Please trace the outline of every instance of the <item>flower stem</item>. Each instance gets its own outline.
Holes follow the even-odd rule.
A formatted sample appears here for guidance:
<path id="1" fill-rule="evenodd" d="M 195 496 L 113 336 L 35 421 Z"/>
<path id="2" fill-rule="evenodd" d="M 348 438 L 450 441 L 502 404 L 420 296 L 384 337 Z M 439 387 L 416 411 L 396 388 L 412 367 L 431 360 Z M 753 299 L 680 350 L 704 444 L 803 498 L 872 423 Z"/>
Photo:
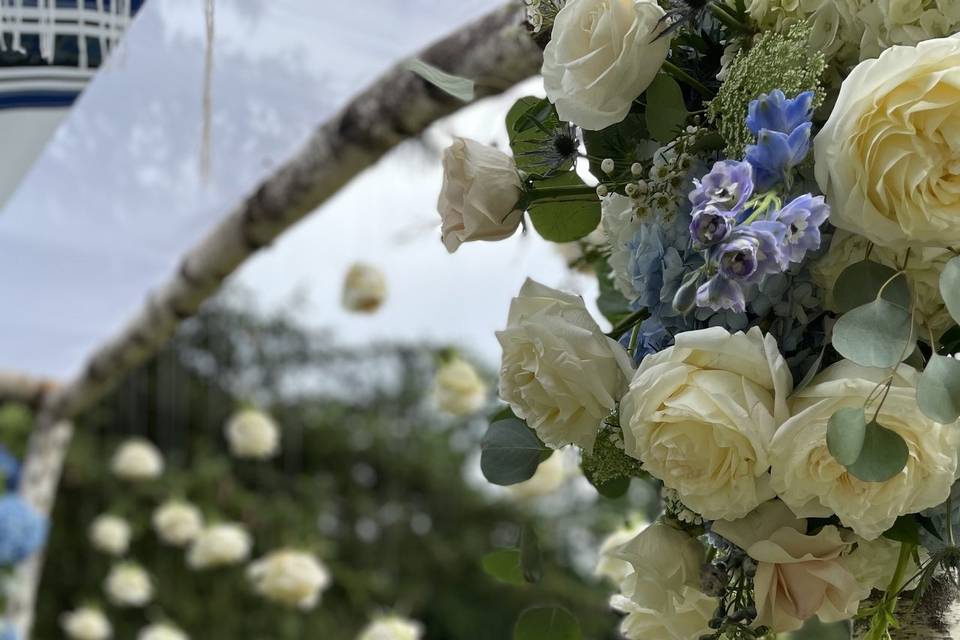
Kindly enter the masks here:
<path id="1" fill-rule="evenodd" d="M 686 83 L 703 96 L 709 98 L 713 97 L 714 93 L 705 85 L 678 66 L 669 61 L 664 61 L 662 69 L 677 80 Z"/>
<path id="2" fill-rule="evenodd" d="M 741 33 L 750 34 L 753 32 L 749 26 L 739 21 L 736 17 L 732 15 L 719 3 L 709 3 L 709 9 L 721 23 L 730 28 Z"/>
<path id="3" fill-rule="evenodd" d="M 629 316 L 616 325 L 607 335 L 611 338 L 615 340 L 619 339 L 624 334 L 633 327 L 649 317 L 649 312 L 645 309 L 640 309 Z"/>

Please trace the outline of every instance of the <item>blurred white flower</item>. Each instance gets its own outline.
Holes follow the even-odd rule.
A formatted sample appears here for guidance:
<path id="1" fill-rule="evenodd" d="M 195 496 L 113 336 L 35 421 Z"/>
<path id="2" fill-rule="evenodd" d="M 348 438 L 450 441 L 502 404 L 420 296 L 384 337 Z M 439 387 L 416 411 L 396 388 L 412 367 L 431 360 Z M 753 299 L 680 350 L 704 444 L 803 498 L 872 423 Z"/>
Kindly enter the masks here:
<path id="1" fill-rule="evenodd" d="M 89 537 L 91 542 L 96 549 L 104 553 L 115 556 L 121 556 L 127 552 L 131 537 L 131 528 L 128 522 L 120 517 L 108 514 L 104 514 L 97 517 L 91 524 L 89 530 Z"/>
<path id="2" fill-rule="evenodd" d="M 178 628 L 168 624 L 156 623 L 142 629 L 137 636 L 137 640 L 189 640 L 189 636 Z"/>
<path id="3" fill-rule="evenodd" d="M 164 461 L 161 453 L 154 444 L 143 438 L 134 437 L 127 440 L 118 447 L 111 461 L 111 469 L 114 474 L 122 479 L 136 481 L 152 479 L 160 476 L 164 468 Z"/>
<path id="4" fill-rule="evenodd" d="M 272 552 L 250 565 L 247 570 L 247 575 L 257 593 L 270 600 L 289 606 L 307 610 L 314 608 L 318 604 L 321 593 L 331 584 L 331 575 L 327 568 L 314 556 L 308 553 L 285 549 Z"/>
<path id="5" fill-rule="evenodd" d="M 362 630 L 357 640 L 421 640 L 423 633 L 423 626 L 418 622 L 394 615 L 381 617 L 375 620 Z"/>
<path id="6" fill-rule="evenodd" d="M 60 617 L 60 625 L 66 635 L 75 640 L 108 640 L 112 635 L 112 626 L 101 610 L 90 607 L 83 607 L 64 613 Z"/>
<path id="7" fill-rule="evenodd" d="M 540 464 L 532 477 L 525 481 L 505 487 L 512 497 L 520 500 L 524 500 L 536 498 L 550 494 L 554 492 L 564 485 L 570 476 L 569 470 L 565 463 L 564 451 L 558 450 L 545 461 Z"/>
<path id="8" fill-rule="evenodd" d="M 124 607 L 139 607 L 148 603 L 153 598 L 153 586 L 149 574 L 140 566 L 131 562 L 124 562 L 113 567 L 106 578 L 105 585 L 105 591 L 113 604 Z"/>
<path id="9" fill-rule="evenodd" d="M 355 263 L 348 271 L 345 278 L 342 295 L 342 304 L 348 311 L 366 313 L 372 313 L 378 310 L 386 297 L 386 279 L 381 270 L 374 266 L 364 263 Z"/>
<path id="10" fill-rule="evenodd" d="M 252 545 L 252 538 L 243 526 L 233 523 L 224 523 L 210 526 L 202 531 L 193 542 L 188 552 L 187 563 L 192 569 L 199 569 L 236 564 L 243 562 L 249 557 Z"/>
<path id="11" fill-rule="evenodd" d="M 153 526 L 158 536 L 164 543 L 175 546 L 183 546 L 194 540 L 203 528 L 203 520 L 200 510 L 188 502 L 177 500 L 168 500 L 153 512 L 152 520 Z"/>
<path id="12" fill-rule="evenodd" d="M 253 409 L 245 409 L 234 414 L 228 421 L 225 429 L 226 435 L 232 455 L 238 458 L 259 459 L 267 459 L 274 456 L 279 451 L 280 432 L 276 422 L 267 414 L 261 411 Z"/>
<path id="13" fill-rule="evenodd" d="M 619 586 L 622 582 L 633 570 L 630 562 L 621 557 L 621 548 L 636 537 L 649 526 L 649 523 L 641 518 L 613 532 L 604 539 L 599 551 L 599 558 L 593 574 L 604 578 Z"/>
<path id="14" fill-rule="evenodd" d="M 471 364 L 460 358 L 453 358 L 440 366 L 437 371 L 434 383 L 433 394 L 436 403 L 440 409 L 453 415 L 460 416 L 470 415 L 482 409 L 486 402 L 488 388 Z"/>

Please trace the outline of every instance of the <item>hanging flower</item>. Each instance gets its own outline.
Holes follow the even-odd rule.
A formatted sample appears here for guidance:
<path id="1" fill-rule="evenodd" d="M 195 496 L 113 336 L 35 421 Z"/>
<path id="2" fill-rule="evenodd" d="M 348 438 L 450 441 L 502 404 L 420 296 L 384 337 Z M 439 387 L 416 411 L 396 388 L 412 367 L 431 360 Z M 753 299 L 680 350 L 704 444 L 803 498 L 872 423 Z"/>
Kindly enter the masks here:
<path id="1" fill-rule="evenodd" d="M 178 628 L 169 624 L 156 623 L 142 629 L 137 636 L 137 640 L 190 640 L 189 636 L 184 632 Z"/>
<path id="2" fill-rule="evenodd" d="M 62 614 L 60 618 L 60 626 L 68 636 L 74 640 L 107 640 L 112 637 L 112 625 L 100 609 L 89 607 L 84 607 Z"/>
<path id="3" fill-rule="evenodd" d="M 118 447 L 111 461 L 111 469 L 114 475 L 122 479 L 130 481 L 140 481 L 158 478 L 164 471 L 164 461 L 161 453 L 157 447 L 144 438 L 135 437 L 127 440 Z"/>
<path id="4" fill-rule="evenodd" d="M 434 383 L 433 396 L 438 407 L 442 410 L 457 416 L 464 416 L 473 414 L 483 408 L 486 403 L 488 388 L 471 364 L 460 358 L 453 358 L 440 366 L 437 371 Z"/>
<path id="5" fill-rule="evenodd" d="M 268 599 L 288 606 L 306 610 L 313 609 L 319 601 L 321 593 L 331 584 L 331 576 L 327 568 L 314 556 L 308 553 L 287 549 L 273 552 L 253 563 L 247 568 L 247 575 L 257 593 Z"/>
<path id="6" fill-rule="evenodd" d="M 188 502 L 177 500 L 169 500 L 155 510 L 152 517 L 153 526 L 158 536 L 164 543 L 174 546 L 184 546 L 194 540 L 203 529 L 203 519 L 199 509 Z"/>
<path id="7" fill-rule="evenodd" d="M 142 607 L 151 601 L 154 592 L 152 581 L 148 573 L 138 564 L 131 562 L 124 562 L 113 567 L 107 576 L 104 587 L 107 594 L 113 604 L 123 607 Z"/>
<path id="8" fill-rule="evenodd" d="M 374 266 L 364 263 L 355 263 L 348 271 L 345 277 L 342 295 L 342 303 L 345 309 L 352 312 L 367 313 L 373 313 L 381 307 L 386 297 L 386 279 L 381 270 Z"/>
<path id="9" fill-rule="evenodd" d="M 275 421 L 267 414 L 261 411 L 253 409 L 245 409 L 234 414 L 227 423 L 225 429 L 226 436 L 231 452 L 234 457 L 245 459 L 257 459 L 261 460 L 273 457 L 279 451 L 280 431 Z"/>
<path id="10" fill-rule="evenodd" d="M 243 526 L 233 523 L 225 523 L 210 526 L 201 532 L 193 542 L 188 552 L 187 563 L 192 569 L 200 569 L 237 564 L 245 561 L 249 557 L 252 546 L 252 538 Z"/>
<path id="11" fill-rule="evenodd" d="M 376 619 L 361 631 L 356 640 L 421 640 L 423 633 L 423 626 L 418 622 L 394 615 L 388 615 Z"/>
<path id="12" fill-rule="evenodd" d="M 130 524 L 123 518 L 108 514 L 104 514 L 97 517 L 91 524 L 89 530 L 90 541 L 97 550 L 113 556 L 122 556 L 127 552 L 132 534 Z"/>

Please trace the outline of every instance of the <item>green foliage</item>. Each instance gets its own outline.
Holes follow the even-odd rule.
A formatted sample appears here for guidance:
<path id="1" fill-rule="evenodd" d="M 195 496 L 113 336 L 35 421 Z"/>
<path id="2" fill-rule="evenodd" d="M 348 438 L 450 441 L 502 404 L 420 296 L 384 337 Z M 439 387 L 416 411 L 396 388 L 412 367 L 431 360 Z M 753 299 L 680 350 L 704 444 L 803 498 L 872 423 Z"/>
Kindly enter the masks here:
<path id="1" fill-rule="evenodd" d="M 897 272 L 887 266 L 868 260 L 864 260 L 848 267 L 840 274 L 834 286 L 833 297 L 838 310 L 843 313 L 873 301 L 883 289 L 882 298 L 907 310 L 911 305 L 911 294 L 905 277 L 895 277 Z"/>
<path id="2" fill-rule="evenodd" d="M 780 88 L 787 96 L 791 97 L 808 90 L 816 91 L 815 109 L 823 103 L 824 94 L 819 81 L 827 65 L 823 53 L 811 50 L 808 44 L 810 27 L 800 23 L 785 34 L 770 32 L 760 35 L 751 49 L 739 53 L 731 64 L 729 77 L 721 86 L 717 95 L 708 108 L 708 117 L 726 142 L 726 156 L 733 158 L 742 158 L 746 144 L 752 143 L 752 136 L 745 124 L 749 103 L 761 95 Z"/>
<path id="3" fill-rule="evenodd" d="M 626 493 L 632 478 L 645 476 L 639 461 L 627 455 L 623 449 L 623 436 L 619 426 L 604 424 L 597 436 L 592 452 L 583 454 L 581 464 L 585 477 L 604 497 L 616 498 Z"/>
<path id="4" fill-rule="evenodd" d="M 482 567 L 487 574 L 501 582 L 517 586 L 523 585 L 527 582 L 524 576 L 520 561 L 520 551 L 516 549 L 500 549 L 484 556 L 482 560 Z"/>
<path id="5" fill-rule="evenodd" d="M 659 73 L 646 90 L 646 108 L 645 112 L 647 129 L 653 138 L 662 143 L 667 143 L 673 140 L 682 129 L 687 118 L 688 114 L 681 89 L 677 81 L 665 73 Z"/>
<path id="6" fill-rule="evenodd" d="M 602 315 L 614 326 L 618 324 L 630 316 L 632 312 L 628 301 L 616 287 L 613 281 L 613 271 L 606 257 L 602 257 L 593 263 L 599 286 L 599 294 L 597 300 L 597 306 Z"/>
<path id="7" fill-rule="evenodd" d="M 529 524 L 525 524 L 521 531 L 520 544 L 520 564 L 524 579 L 529 583 L 537 583 L 541 581 L 543 577 L 543 566 L 542 557 L 539 545 L 539 539 L 533 526 Z"/>
<path id="8" fill-rule="evenodd" d="M 841 465 L 853 465 L 859 457 L 863 448 L 867 424 L 864 409 L 861 405 L 857 407 L 845 407 L 836 411 L 829 419 L 826 437 L 829 452 Z"/>
<path id="9" fill-rule="evenodd" d="M 591 173 L 599 179 L 622 181 L 627 181 L 631 178 L 630 168 L 634 160 L 641 157 L 641 143 L 648 138 L 646 120 L 642 114 L 630 113 L 621 122 L 597 131 L 583 130 L 582 134 L 588 157 Z M 614 172 L 607 175 L 601 168 L 602 159 L 610 158 L 616 160 Z"/>
<path id="10" fill-rule="evenodd" d="M 858 307 L 848 312 L 838 319 L 833 330 L 832 345 L 844 357 L 865 367 L 888 368 L 896 366 L 901 360 L 912 353 L 915 340 L 913 333 L 910 312 L 902 307 L 892 303 L 883 298 L 877 298 L 872 302 Z"/>
<path id="11" fill-rule="evenodd" d="M 570 242 L 584 237 L 594 230 L 600 222 L 601 214 L 601 205 L 598 199 L 575 172 L 571 171 L 536 182 L 536 190 L 557 190 L 557 195 L 548 198 L 536 200 L 529 205 L 530 218 L 535 229 L 544 239 L 555 242 Z M 563 190 L 572 188 L 581 188 L 589 193 L 564 195 Z"/>
<path id="12" fill-rule="evenodd" d="M 919 526 L 916 518 L 912 515 L 898 517 L 892 527 L 883 533 L 883 537 L 900 542 L 915 545 L 920 545 L 920 539 Z"/>
<path id="13" fill-rule="evenodd" d="M 951 259 L 946 265 L 940 277 L 940 292 L 946 306 L 950 314 L 954 321 L 960 324 L 960 255 Z"/>
<path id="14" fill-rule="evenodd" d="M 574 616 L 568 611 L 560 607 L 536 607 L 525 610 L 518 620 L 513 635 L 514 640 L 581 640 L 583 636 L 579 624 Z"/>
<path id="15" fill-rule="evenodd" d="M 475 82 L 469 79 L 450 74 L 420 59 L 412 59 L 404 63 L 404 67 L 445 92 L 463 102 L 471 102 L 475 97 Z"/>
<path id="16" fill-rule="evenodd" d="M 572 169 L 577 152 L 577 143 L 574 130 L 567 124 L 560 121 L 553 104 L 546 99 L 529 96 L 520 99 L 512 106 L 506 117 L 506 127 L 510 144 L 518 169 L 535 178 L 543 178 Z"/>
<path id="17" fill-rule="evenodd" d="M 503 486 L 520 483 L 531 478 L 539 465 L 551 455 L 552 451 L 543 444 L 532 429 L 528 427 L 524 421 L 513 416 L 491 423 L 481 442 L 481 470 L 485 478 L 491 483 Z"/>
<path id="18" fill-rule="evenodd" d="M 874 420 L 866 425 L 861 453 L 854 463 L 847 466 L 847 470 L 854 476 L 861 480 L 868 482 L 883 482 L 893 477 L 902 471 L 906 464 L 909 457 L 909 448 L 901 436 L 895 432 L 882 426 Z"/>
<path id="19" fill-rule="evenodd" d="M 960 418 L 960 361 L 950 357 L 932 354 L 929 361 L 920 378 L 917 385 L 917 400 L 919 408 L 931 419 L 944 424 L 949 424 Z"/>

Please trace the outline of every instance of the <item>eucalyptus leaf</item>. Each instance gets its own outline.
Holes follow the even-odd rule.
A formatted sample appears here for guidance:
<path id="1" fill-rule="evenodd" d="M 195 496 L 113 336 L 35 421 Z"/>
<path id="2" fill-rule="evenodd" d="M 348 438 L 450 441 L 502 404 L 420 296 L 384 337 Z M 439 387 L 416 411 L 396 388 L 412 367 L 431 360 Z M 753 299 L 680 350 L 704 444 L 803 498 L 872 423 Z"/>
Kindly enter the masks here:
<path id="1" fill-rule="evenodd" d="M 923 413 L 933 420 L 945 424 L 953 423 L 960 415 L 960 361 L 950 357 L 933 354 L 919 379 L 917 386 L 917 402 Z"/>
<path id="2" fill-rule="evenodd" d="M 850 465 L 856 462 L 860 455 L 863 448 L 867 423 L 863 406 L 839 408 L 829 419 L 826 437 L 829 452 L 842 465 Z"/>
<path id="3" fill-rule="evenodd" d="M 883 299 L 904 308 L 910 308 L 911 297 L 907 280 L 903 275 L 891 280 L 897 273 L 894 269 L 870 260 L 863 260 L 847 267 L 836 280 L 832 292 L 834 304 L 839 312 L 844 313 L 874 300 L 883 287 Z M 884 289 L 883 284 L 890 282 Z"/>
<path id="4" fill-rule="evenodd" d="M 844 357 L 863 366 L 881 368 L 892 368 L 913 351 L 914 340 L 911 323 L 911 315 L 906 309 L 881 298 L 851 310 L 838 319 L 833 329 L 832 342 L 836 350 Z"/>
<path id="5" fill-rule="evenodd" d="M 538 538 L 534 529 L 531 524 L 525 524 L 521 531 L 520 544 L 520 565 L 523 577 L 528 583 L 537 583 L 542 579 L 543 573 L 542 560 Z"/>
<path id="6" fill-rule="evenodd" d="M 954 321 L 960 324 L 960 256 L 951 259 L 946 265 L 940 277 L 940 293 L 949 312 Z"/>
<path id="7" fill-rule="evenodd" d="M 571 242 L 584 237 L 598 227 L 601 216 L 600 200 L 594 195 L 582 194 L 575 197 L 537 200 L 531 204 L 528 209 L 533 226 L 544 239 L 555 242 Z M 537 188 L 586 186 L 575 172 L 571 171 L 536 183 Z"/>
<path id="8" fill-rule="evenodd" d="M 493 484 L 504 486 L 515 484 L 529 479 L 533 476 L 541 462 L 549 457 L 552 451 L 543 445 L 533 430 L 528 427 L 525 422 L 516 418 L 507 418 L 491 424 L 481 442 L 481 470 L 485 478 Z"/>
<path id="9" fill-rule="evenodd" d="M 866 428 L 863 446 L 859 456 L 855 463 L 846 467 L 849 473 L 858 479 L 868 482 L 882 482 L 890 479 L 902 471 L 906 464 L 909 456 L 909 449 L 903 438 L 895 432 L 882 426 L 875 421 L 871 421 Z"/>
<path id="10" fill-rule="evenodd" d="M 464 102 L 472 102 L 475 97 L 475 84 L 472 80 L 451 74 L 419 59 L 411 59 L 404 63 L 404 67 L 450 95 Z"/>
<path id="11" fill-rule="evenodd" d="M 582 640 L 582 633 L 577 619 L 566 609 L 556 606 L 547 606 L 545 607 L 535 607 L 525 610 L 518 619 L 514 629 L 513 640 Z"/>
<path id="12" fill-rule="evenodd" d="M 487 554 L 482 558 L 481 565 L 485 573 L 501 582 L 518 586 L 526 583 L 520 561 L 521 552 L 517 549 L 502 549 Z"/>
<path id="13" fill-rule="evenodd" d="M 666 73 L 659 73 L 646 90 L 646 123 L 648 131 L 654 139 L 662 143 L 671 142 L 681 130 L 689 115 L 684 101 L 682 91 L 676 80 Z"/>

